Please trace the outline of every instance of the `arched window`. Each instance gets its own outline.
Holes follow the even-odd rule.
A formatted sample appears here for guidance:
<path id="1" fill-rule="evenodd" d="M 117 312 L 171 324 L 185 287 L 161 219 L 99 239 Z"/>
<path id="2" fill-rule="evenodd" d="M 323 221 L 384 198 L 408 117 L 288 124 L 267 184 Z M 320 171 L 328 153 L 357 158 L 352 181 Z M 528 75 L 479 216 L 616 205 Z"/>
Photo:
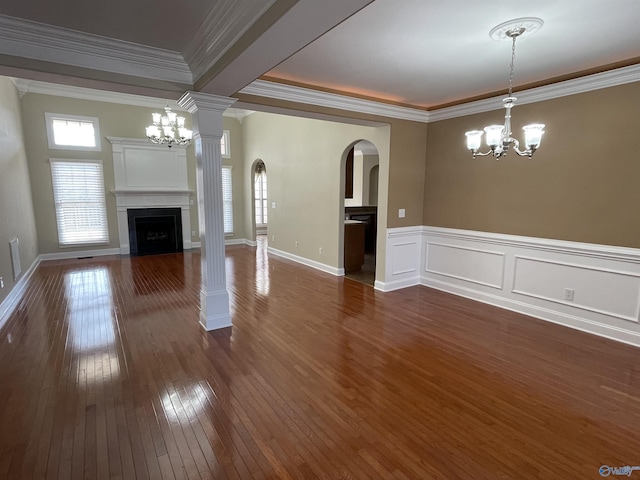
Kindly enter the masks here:
<path id="1" fill-rule="evenodd" d="M 257 227 L 266 226 L 268 221 L 267 185 L 267 178 L 265 165 L 262 161 L 258 161 L 255 168 L 254 183 L 255 215 L 255 222 Z"/>

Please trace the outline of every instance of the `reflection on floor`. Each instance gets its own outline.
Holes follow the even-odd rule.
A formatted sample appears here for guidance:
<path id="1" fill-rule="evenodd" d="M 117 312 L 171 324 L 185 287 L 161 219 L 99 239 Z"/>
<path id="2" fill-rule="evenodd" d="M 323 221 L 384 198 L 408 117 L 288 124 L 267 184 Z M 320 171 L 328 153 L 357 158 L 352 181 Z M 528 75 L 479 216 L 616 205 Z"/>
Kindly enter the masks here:
<path id="1" fill-rule="evenodd" d="M 639 461 L 640 376 L 639 349 L 421 286 L 383 293 L 356 282 L 270 255 L 264 249 L 235 244 L 226 248 L 226 272 L 233 326 L 208 333 L 199 325 L 201 276 L 199 251 L 140 257 L 116 256 L 42 262 L 28 281 L 0 333 L 0 479 L 213 479 L 217 480 L 286 479 L 474 479 L 593 479 L 602 465 L 623 466 Z"/>
<path id="2" fill-rule="evenodd" d="M 373 286 L 375 279 L 375 269 L 376 265 L 375 260 L 375 254 L 365 254 L 365 260 L 361 271 L 357 272 L 347 273 L 345 276 L 350 279 L 354 280 L 367 285 Z"/>

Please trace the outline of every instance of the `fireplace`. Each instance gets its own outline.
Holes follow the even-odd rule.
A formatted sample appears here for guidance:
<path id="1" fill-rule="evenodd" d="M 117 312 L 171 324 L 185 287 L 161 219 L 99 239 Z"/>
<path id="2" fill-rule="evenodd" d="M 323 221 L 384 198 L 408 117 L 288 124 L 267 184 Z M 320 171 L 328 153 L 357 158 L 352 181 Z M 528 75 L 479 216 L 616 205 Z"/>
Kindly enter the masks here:
<path id="1" fill-rule="evenodd" d="M 127 209 L 130 255 L 135 256 L 183 252 L 182 226 L 181 217 L 182 213 L 180 208 L 146 208 L 142 209 Z"/>

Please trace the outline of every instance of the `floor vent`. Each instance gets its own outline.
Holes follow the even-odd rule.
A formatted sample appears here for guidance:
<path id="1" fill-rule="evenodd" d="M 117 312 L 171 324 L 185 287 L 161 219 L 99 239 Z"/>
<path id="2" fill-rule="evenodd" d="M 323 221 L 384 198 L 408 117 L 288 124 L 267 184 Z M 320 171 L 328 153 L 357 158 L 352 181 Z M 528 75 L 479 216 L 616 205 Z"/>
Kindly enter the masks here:
<path id="1" fill-rule="evenodd" d="M 15 238 L 10 241 L 10 247 L 12 264 L 13 270 L 14 280 L 17 280 L 20 275 L 22 271 L 21 268 L 19 248 L 19 243 L 18 238 Z"/>

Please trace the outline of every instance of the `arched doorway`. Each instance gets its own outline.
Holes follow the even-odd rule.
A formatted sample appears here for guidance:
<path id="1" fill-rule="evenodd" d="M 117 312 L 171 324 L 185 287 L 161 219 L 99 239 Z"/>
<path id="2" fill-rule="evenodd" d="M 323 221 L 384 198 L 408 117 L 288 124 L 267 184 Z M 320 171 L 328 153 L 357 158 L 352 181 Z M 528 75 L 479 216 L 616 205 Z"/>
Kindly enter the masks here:
<path id="1" fill-rule="evenodd" d="M 378 214 L 377 210 L 379 158 L 378 148 L 366 139 L 353 143 L 348 149 L 342 167 L 341 176 L 344 180 L 344 210 L 341 217 L 344 221 L 343 262 L 346 277 L 373 286 L 375 281 Z"/>

